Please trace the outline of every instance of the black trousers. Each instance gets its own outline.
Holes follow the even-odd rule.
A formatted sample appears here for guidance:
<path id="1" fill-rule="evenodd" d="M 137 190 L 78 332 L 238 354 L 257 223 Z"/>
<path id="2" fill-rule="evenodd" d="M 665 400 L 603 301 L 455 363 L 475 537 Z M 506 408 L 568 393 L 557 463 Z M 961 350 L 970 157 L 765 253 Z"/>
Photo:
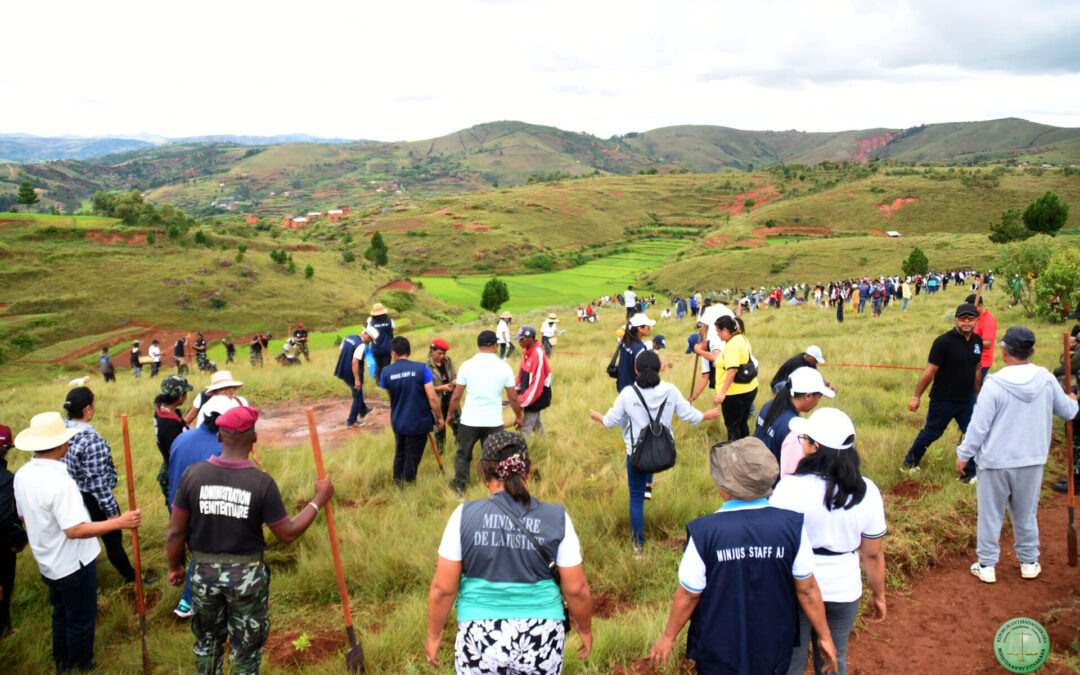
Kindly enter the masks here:
<path id="1" fill-rule="evenodd" d="M 123 545 L 123 536 L 121 530 L 115 530 L 106 534 L 101 535 L 100 538 L 105 547 L 107 556 L 110 562 L 127 583 L 135 582 L 135 572 L 128 558 Z M 82 497 L 92 521 L 99 522 L 107 520 L 108 516 L 101 508 L 92 494 L 87 492 L 82 492 Z"/>
<path id="2" fill-rule="evenodd" d="M 419 464 L 423 456 L 427 441 L 427 434 L 399 434 L 395 433 L 395 454 L 393 464 L 393 480 L 399 484 L 415 482 Z"/>
<path id="3" fill-rule="evenodd" d="M 741 439 L 749 436 L 749 428 L 748 423 L 750 411 L 757 393 L 757 388 L 752 391 L 737 395 L 727 395 L 721 405 L 721 409 L 727 431 L 727 440 L 732 441 Z"/>
<path id="4" fill-rule="evenodd" d="M 434 434 L 439 450 L 444 452 L 446 445 L 446 426 L 441 430 L 435 431 Z M 444 419 L 449 408 L 449 404 L 451 397 L 451 393 L 439 393 L 441 409 Z M 459 416 L 455 416 L 453 424 L 451 425 L 455 438 L 457 437 L 459 425 Z"/>
<path id="5" fill-rule="evenodd" d="M 16 554 L 9 549 L 0 551 L 0 586 L 4 595 L 0 599 L 0 638 L 5 637 L 11 630 L 10 606 L 14 588 L 16 565 Z"/>
<path id="6" fill-rule="evenodd" d="M 451 484 L 452 488 L 459 492 L 463 492 L 468 482 L 474 447 L 477 442 L 482 442 L 491 433 L 502 430 L 503 426 L 487 427 L 474 427 L 462 424 L 458 427 L 458 448 L 455 458 L 455 476 Z"/>

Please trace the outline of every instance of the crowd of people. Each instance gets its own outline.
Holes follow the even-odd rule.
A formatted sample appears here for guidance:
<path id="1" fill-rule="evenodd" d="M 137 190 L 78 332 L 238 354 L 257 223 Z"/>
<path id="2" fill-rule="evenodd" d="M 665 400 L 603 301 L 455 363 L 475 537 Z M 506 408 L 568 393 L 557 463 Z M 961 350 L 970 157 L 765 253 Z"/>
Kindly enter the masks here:
<path id="1" fill-rule="evenodd" d="M 590 409 L 590 419 L 621 432 L 625 447 L 630 548 L 640 558 L 646 545 L 644 504 L 655 497 L 653 475 L 675 463 L 674 417 L 693 425 L 723 418 L 726 439 L 710 446 L 707 465 L 721 504 L 716 512 L 690 521 L 668 620 L 650 653 L 657 666 L 667 662 L 681 629 L 689 622 L 686 653 L 700 672 L 801 673 L 809 657 L 816 672 L 846 672 L 847 643 L 858 613 L 865 571 L 873 622 L 886 619 L 884 538 L 887 528 L 881 492 L 861 471 L 855 424 L 839 407 L 818 407 L 839 394 L 818 368 L 826 357 L 816 344 L 780 363 L 768 383 L 772 397 L 756 411 L 763 366 L 755 356 L 747 324 L 757 304 L 748 290 L 734 296 L 733 309 L 720 297 L 671 296 L 674 320 L 695 319 L 686 352 L 696 359 L 690 397 L 665 380 L 664 340 L 644 311 L 656 298 L 639 298 L 632 286 L 597 305 L 616 302 L 628 312 L 608 369 L 617 393 L 606 413 Z M 567 507 L 531 496 L 529 439 L 546 434 L 542 412 L 551 405 L 559 316 L 512 330 L 513 315 L 504 311 L 495 329 L 478 333 L 475 354 L 456 365 L 449 341 L 434 336 L 417 357 L 383 305 L 376 303 L 362 332 L 343 338 L 333 374 L 348 385 L 353 399 L 345 425 L 360 429 L 368 412 L 363 386 L 366 376 L 387 392 L 394 443 L 392 480 L 404 489 L 415 480 L 426 446 L 447 449 L 450 428 L 456 445 L 450 490 L 463 499 L 445 524 L 429 595 L 425 657 L 437 667 L 444 626 L 456 603 L 455 667 L 459 673 L 559 673 L 571 624 L 580 637 L 579 659 L 592 651 L 592 603 L 580 541 Z M 185 588 L 174 614 L 191 619 L 197 672 L 221 672 L 228 638 L 235 673 L 257 672 L 269 627 L 269 569 L 263 559 L 263 524 L 285 544 L 300 537 L 334 495 L 330 480 L 316 480 L 312 499 L 290 518 L 273 477 L 259 469 L 255 447 L 259 411 L 238 392 L 244 384 L 205 358 L 205 341 L 199 332 L 194 361 L 212 377 L 198 394 L 181 371 L 165 377 L 153 402 L 155 437 L 162 461 L 157 479 L 170 514 L 166 543 L 169 585 Z M 917 474 L 929 445 L 955 420 L 965 436 L 956 450 L 956 474 L 977 489 L 977 561 L 970 570 L 982 582 L 995 583 L 1005 509 L 1011 510 L 1022 579 L 1035 579 L 1041 573 L 1036 512 L 1053 417 L 1077 418 L 1077 399 L 1049 371 L 1030 363 L 1036 336 L 1024 326 L 1009 327 L 999 341 L 997 323 L 981 297 L 991 279 L 958 272 L 940 277 L 961 285 L 975 277 L 975 292 L 956 308 L 953 327 L 935 339 L 907 409 L 916 411 L 928 389 L 927 419 L 900 468 Z M 120 533 L 139 525 L 140 511 L 122 512 L 113 494 L 118 481 L 109 443 L 95 430 L 96 398 L 81 382 L 63 401 L 64 414 L 41 412 L 17 436 L 0 426 L 0 454 L 13 447 L 34 455 L 13 477 L 0 466 L 0 634 L 9 630 L 15 553 L 29 543 L 53 606 L 53 656 L 59 670 L 92 670 L 100 537 L 111 565 L 128 583 L 136 578 Z M 815 304 L 837 288 L 839 305 L 868 301 L 876 314 L 875 282 L 815 289 Z M 296 361 L 309 356 L 301 323 L 287 342 Z M 464 501 L 474 471 L 490 498 Z M 642 469 L 645 452 L 671 454 L 671 464 Z M 715 390 L 708 411 L 692 405 L 707 387 Z M 504 408 L 512 410 L 514 431 L 506 430 Z M 521 351 L 517 369 L 508 362 L 517 346 Z M 253 336 L 263 352 L 269 333 Z M 996 350 L 1004 366 L 991 374 Z"/>

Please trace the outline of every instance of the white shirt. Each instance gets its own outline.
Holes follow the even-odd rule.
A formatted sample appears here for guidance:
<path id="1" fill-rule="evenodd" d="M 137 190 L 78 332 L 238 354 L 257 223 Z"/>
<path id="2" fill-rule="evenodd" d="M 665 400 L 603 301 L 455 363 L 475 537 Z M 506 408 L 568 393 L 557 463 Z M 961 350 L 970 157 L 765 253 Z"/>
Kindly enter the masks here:
<path id="1" fill-rule="evenodd" d="M 827 510 L 824 504 L 826 483 L 822 477 L 814 475 L 789 475 L 781 479 L 770 498 L 770 505 L 803 513 L 805 517 L 804 523 L 812 548 L 823 548 L 843 555 L 814 555 L 815 574 L 824 600 L 828 602 L 854 602 L 862 596 L 859 548 L 863 538 L 880 538 L 886 534 L 886 525 L 882 498 L 878 488 L 870 479 L 863 477 L 867 489 L 864 498 L 852 508 Z"/>
<path id="2" fill-rule="evenodd" d="M 681 585 L 688 591 L 695 594 L 701 594 L 707 586 L 706 571 L 706 565 L 700 556 L 691 536 L 688 540 L 679 568 L 678 574 Z M 800 545 L 792 564 L 792 573 L 795 578 L 804 579 L 816 573 L 814 556 L 812 552 L 812 547 L 808 538 L 805 523 L 800 535 Z M 743 502 L 740 506 L 736 507 L 729 506 L 716 512 L 732 512 L 744 509 L 762 508 L 767 505 L 753 502 Z"/>
<path id="3" fill-rule="evenodd" d="M 161 361 L 161 350 L 159 346 L 155 344 L 151 344 L 148 350 L 148 355 L 155 361 Z"/>
<path id="4" fill-rule="evenodd" d="M 557 324 L 552 322 L 544 322 L 541 327 L 541 336 L 550 338 L 556 336 L 557 330 Z"/>
<path id="5" fill-rule="evenodd" d="M 497 326 L 496 335 L 498 343 L 503 344 L 507 344 L 511 342 L 511 336 L 508 322 L 504 319 L 500 319 Z"/>
<path id="6" fill-rule="evenodd" d="M 195 428 L 199 427 L 204 423 L 207 416 L 215 412 L 222 414 L 232 408 L 239 406 L 249 406 L 247 399 L 241 396 L 227 397 L 229 396 L 214 396 L 212 391 L 205 401 L 201 400 L 201 392 L 194 405 L 199 411 L 196 421 Z"/>
<path id="7" fill-rule="evenodd" d="M 463 363 L 458 370 L 457 385 L 466 387 L 464 404 L 461 409 L 460 423 L 472 427 L 499 427 L 503 425 L 502 399 L 505 388 L 516 386 L 515 378 L 512 368 L 495 354 L 488 352 L 480 352 Z"/>
<path id="8" fill-rule="evenodd" d="M 59 580 L 79 570 L 81 566 L 89 565 L 100 554 L 101 548 L 96 538 L 80 539 L 69 539 L 63 531 L 91 520 L 77 486 L 62 461 L 34 457 L 16 472 L 14 479 L 14 489 L 18 513 L 24 520 L 31 549 L 42 576 L 52 580 Z"/>
<path id="9" fill-rule="evenodd" d="M 624 292 L 624 301 L 625 307 L 630 308 L 635 306 L 637 301 L 637 297 L 635 292 L 629 289 Z"/>
<path id="10" fill-rule="evenodd" d="M 450 561 L 462 561 L 460 523 L 463 505 L 459 504 L 452 514 L 446 525 L 438 551 L 438 555 Z M 580 543 L 568 514 L 564 509 L 565 521 L 565 527 L 564 536 L 558 547 L 555 560 L 557 566 L 567 568 L 582 564 L 583 560 L 580 548 Z"/>
<path id="11" fill-rule="evenodd" d="M 661 381 L 655 388 L 639 389 L 648 406 L 648 410 L 642 406 L 633 386 L 626 386 L 617 397 L 608 412 L 604 415 L 602 423 L 609 428 L 622 425 L 624 421 L 629 420 L 622 430 L 628 456 L 632 451 L 632 445 L 639 437 L 642 429 L 648 426 L 650 414 L 655 419 L 660 405 L 666 401 L 663 412 L 659 419 L 661 424 L 670 428 L 673 416 L 677 415 L 682 420 L 692 424 L 699 424 L 703 418 L 703 413 L 694 408 L 673 384 Z"/>

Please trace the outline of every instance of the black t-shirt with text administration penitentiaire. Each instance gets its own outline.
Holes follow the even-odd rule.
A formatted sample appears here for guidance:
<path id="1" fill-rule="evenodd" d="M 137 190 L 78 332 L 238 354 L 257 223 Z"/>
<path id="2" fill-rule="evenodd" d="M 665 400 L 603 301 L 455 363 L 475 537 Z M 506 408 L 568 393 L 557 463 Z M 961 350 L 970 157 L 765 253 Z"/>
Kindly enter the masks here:
<path id="1" fill-rule="evenodd" d="M 939 367 L 929 394 L 931 399 L 954 401 L 966 401 L 975 394 L 975 375 L 980 363 L 982 351 L 981 341 L 972 333 L 970 339 L 966 339 L 954 328 L 935 339 L 930 351 L 928 362 Z"/>
<path id="2" fill-rule="evenodd" d="M 249 461 L 224 460 L 219 457 L 213 457 L 208 460 L 188 467 L 181 477 L 173 502 L 173 508 L 189 512 L 190 535 L 188 542 L 191 550 L 206 553 L 248 554 L 263 551 L 265 546 L 262 524 L 273 526 L 288 519 L 277 485 L 269 475 L 259 470 Z"/>

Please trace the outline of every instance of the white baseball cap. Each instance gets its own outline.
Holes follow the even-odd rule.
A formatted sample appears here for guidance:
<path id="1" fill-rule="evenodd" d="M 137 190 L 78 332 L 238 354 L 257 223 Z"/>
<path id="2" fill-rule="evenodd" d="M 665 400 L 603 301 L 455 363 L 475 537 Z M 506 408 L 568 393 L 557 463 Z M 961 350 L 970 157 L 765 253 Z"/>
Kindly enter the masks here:
<path id="1" fill-rule="evenodd" d="M 788 376 L 791 384 L 791 394 L 819 393 L 829 398 L 835 397 L 835 393 L 826 384 L 823 377 L 817 369 L 805 366 L 796 369 Z"/>
<path id="2" fill-rule="evenodd" d="M 807 418 L 792 418 L 789 424 L 789 429 L 797 434 L 809 436 L 813 441 L 824 447 L 835 449 L 848 449 L 853 446 L 855 435 L 855 429 L 849 417 L 839 409 L 827 407 L 818 409 Z"/>
<path id="3" fill-rule="evenodd" d="M 824 358 L 820 347 L 816 345 L 811 345 L 807 348 L 805 353 L 809 355 L 815 359 L 819 363 L 824 363 L 826 362 Z"/>
<path id="4" fill-rule="evenodd" d="M 655 325 L 655 321 L 651 320 L 643 313 L 635 313 L 630 319 L 629 323 L 631 327 L 651 326 Z"/>

